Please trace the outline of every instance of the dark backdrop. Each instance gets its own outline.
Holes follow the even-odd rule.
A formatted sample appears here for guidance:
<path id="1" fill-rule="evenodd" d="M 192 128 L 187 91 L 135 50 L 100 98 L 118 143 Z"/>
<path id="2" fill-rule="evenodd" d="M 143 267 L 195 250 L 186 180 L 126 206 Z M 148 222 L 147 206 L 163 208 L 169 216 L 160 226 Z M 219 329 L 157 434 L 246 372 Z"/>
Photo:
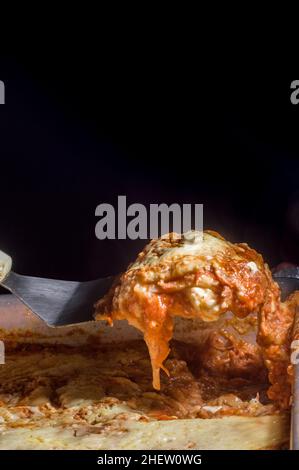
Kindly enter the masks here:
<path id="1" fill-rule="evenodd" d="M 262 253 L 272 267 L 283 261 L 299 263 L 299 202 L 298 181 L 299 159 L 299 107 L 290 104 L 290 82 L 298 77 L 261 73 L 257 66 L 250 75 L 229 67 L 211 71 L 200 66 L 199 57 L 146 50 L 127 49 L 120 44 L 117 49 L 96 46 L 80 53 L 67 51 L 35 55 L 30 54 L 6 56 L 1 59 L 0 78 L 6 85 L 6 104 L 0 107 L 0 248 L 13 255 L 16 271 L 25 274 L 83 280 L 116 273 L 123 270 L 143 245 L 145 241 L 98 241 L 95 236 L 95 207 L 102 202 L 116 204 L 118 195 L 127 195 L 128 203 L 204 203 L 204 227 L 216 230 L 232 241 L 245 241 Z"/>

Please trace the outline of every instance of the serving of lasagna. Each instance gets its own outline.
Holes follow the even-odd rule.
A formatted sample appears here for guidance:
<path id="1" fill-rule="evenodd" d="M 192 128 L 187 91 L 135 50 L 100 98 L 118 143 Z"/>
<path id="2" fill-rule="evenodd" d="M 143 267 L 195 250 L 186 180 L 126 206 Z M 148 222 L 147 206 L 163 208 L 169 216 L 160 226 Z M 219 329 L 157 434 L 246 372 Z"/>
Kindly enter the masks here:
<path id="1" fill-rule="evenodd" d="M 256 313 L 258 322 L 257 342 L 260 347 L 259 353 L 268 371 L 270 386 L 268 396 L 283 409 L 288 409 L 290 402 L 291 385 L 288 376 L 290 357 L 290 336 L 294 320 L 297 295 L 295 294 L 283 304 L 280 299 L 280 291 L 261 255 L 246 244 L 233 244 L 223 239 L 219 234 L 209 231 L 203 232 L 192 231 L 182 235 L 174 233 L 165 235 L 160 239 L 152 240 L 129 268 L 114 285 L 106 297 L 98 302 L 96 319 L 107 319 L 112 325 L 114 319 L 126 319 L 129 323 L 143 332 L 145 341 L 148 347 L 153 371 L 153 387 L 160 391 L 160 369 L 169 374 L 164 362 L 169 354 L 169 342 L 173 336 L 174 317 L 198 318 L 205 322 L 216 322 L 224 313 L 229 311 L 237 318 L 247 318 L 251 313 Z M 224 344 L 228 343 L 229 354 L 215 354 L 216 370 L 231 369 L 230 363 L 232 360 L 237 368 L 242 368 L 244 363 L 251 362 L 253 353 L 252 348 L 242 342 L 232 347 L 225 330 L 222 335 Z M 206 354 L 206 362 L 212 361 L 209 350 Z"/>

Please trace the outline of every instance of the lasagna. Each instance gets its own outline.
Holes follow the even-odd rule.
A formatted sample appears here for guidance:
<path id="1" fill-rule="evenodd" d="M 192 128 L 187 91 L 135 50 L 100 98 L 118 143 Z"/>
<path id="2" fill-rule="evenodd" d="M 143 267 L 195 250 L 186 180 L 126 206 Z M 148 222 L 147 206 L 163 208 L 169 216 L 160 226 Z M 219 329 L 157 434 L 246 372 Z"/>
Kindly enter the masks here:
<path id="1" fill-rule="evenodd" d="M 215 348 L 210 348 L 211 337 L 207 342 L 202 353 L 205 364 L 213 364 L 215 372 L 220 370 L 232 373 L 230 366 L 233 361 L 235 369 L 247 369 L 254 364 L 258 370 L 259 358 L 267 368 L 270 385 L 267 396 L 282 409 L 288 409 L 290 401 L 291 386 L 288 373 L 290 352 L 290 338 L 298 295 L 294 295 L 284 303 L 280 300 L 280 291 L 261 255 L 244 243 L 233 244 L 225 240 L 217 233 L 209 231 L 203 232 L 192 231 L 182 235 L 172 233 L 151 241 L 139 255 L 137 259 L 117 281 L 106 296 L 96 304 L 96 319 L 107 319 L 112 326 L 114 320 L 124 319 L 142 332 L 149 351 L 153 375 L 153 386 L 155 390 L 161 390 L 160 370 L 169 376 L 170 372 L 165 362 L 170 352 L 169 342 L 173 336 L 175 317 L 196 318 L 206 322 L 217 322 L 223 314 L 229 311 L 237 318 L 244 319 L 255 313 L 257 321 L 257 341 L 259 348 L 254 348 L 243 341 L 232 344 L 225 331 L 218 340 L 226 353 L 215 354 Z"/>
<path id="2" fill-rule="evenodd" d="M 141 338 L 120 343 L 101 344 L 101 334 L 92 338 L 86 333 L 86 345 L 75 345 L 57 344 L 57 338 L 39 338 L 26 333 L 4 338 L 7 346 L 6 364 L 0 367 L 0 449 L 208 449 L 263 449 L 280 448 L 287 445 L 289 433 L 289 419 L 287 414 L 278 412 L 266 395 L 266 383 L 262 374 L 254 381 L 235 369 L 236 376 L 214 375 L 209 368 L 198 368 L 198 352 L 188 345 L 175 340 L 172 343 L 171 351 L 165 363 L 169 375 L 161 376 L 160 391 L 153 390 L 151 365 L 146 347 Z M 66 327 L 64 331 L 65 337 L 72 333 Z"/>
<path id="3" fill-rule="evenodd" d="M 261 256 L 245 244 L 231 244 L 214 232 L 191 232 L 181 235 L 172 233 L 149 243 L 135 261 L 96 305 L 96 319 L 100 321 L 60 328 L 49 328 L 11 296 L 0 296 L 0 338 L 5 344 L 5 364 L 0 367 L 0 449 L 272 449 L 287 447 L 289 438 L 289 407 L 292 370 L 289 364 L 291 333 L 297 301 L 296 293 L 282 303 L 280 292 Z M 5 303 L 3 297 L 11 299 Z"/>

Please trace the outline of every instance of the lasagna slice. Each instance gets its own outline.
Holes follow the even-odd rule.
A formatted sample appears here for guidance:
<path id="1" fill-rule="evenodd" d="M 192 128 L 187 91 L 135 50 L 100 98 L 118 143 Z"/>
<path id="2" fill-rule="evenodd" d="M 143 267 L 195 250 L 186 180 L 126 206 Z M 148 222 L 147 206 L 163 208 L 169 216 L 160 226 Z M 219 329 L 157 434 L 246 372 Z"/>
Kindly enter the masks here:
<path id="1" fill-rule="evenodd" d="M 280 299 L 280 291 L 261 255 L 244 243 L 233 244 L 225 240 L 217 233 L 210 231 L 202 232 L 193 231 L 183 234 L 171 233 L 151 241 L 139 255 L 137 259 L 117 281 L 105 297 L 96 303 L 96 320 L 106 319 L 112 325 L 114 320 L 126 319 L 130 324 L 142 331 L 150 354 L 153 377 L 153 387 L 160 391 L 160 373 L 161 369 L 169 376 L 169 371 L 164 363 L 170 352 L 169 344 L 174 332 L 174 317 L 198 319 L 205 323 L 218 321 L 224 313 L 231 312 L 235 318 L 247 318 L 254 313 L 257 317 L 258 323 L 257 341 L 260 349 L 253 352 L 248 349 L 247 343 L 241 342 L 234 349 L 236 369 L 247 358 L 261 354 L 268 371 L 270 386 L 268 396 L 282 408 L 288 408 L 291 386 L 287 378 L 287 371 L 289 364 L 289 339 L 294 317 L 297 299 L 296 295 L 283 304 Z M 227 354 L 217 354 L 217 367 L 224 370 L 227 363 Z M 205 363 L 213 363 L 209 351 L 205 351 Z"/>
<path id="2" fill-rule="evenodd" d="M 252 384 L 249 380 L 237 378 L 226 379 L 209 375 L 205 370 L 195 375 L 192 360 L 194 349 L 173 340 L 171 352 L 165 363 L 171 377 L 161 376 L 161 392 L 152 391 L 152 374 L 147 349 L 142 339 L 103 344 L 102 330 L 106 325 L 102 325 L 92 342 L 89 334 L 81 332 L 87 343 L 79 345 L 58 344 L 55 329 L 47 329 L 48 338 L 30 335 L 29 330 L 6 336 L 6 364 L 0 367 L 0 450 L 19 449 L 180 449 L 269 449 L 286 447 L 289 439 L 289 418 L 287 413 L 278 413 L 264 395 L 264 384 Z M 67 326 L 64 330 L 63 342 L 77 333 Z M 117 325 L 113 333 L 117 336 Z"/>

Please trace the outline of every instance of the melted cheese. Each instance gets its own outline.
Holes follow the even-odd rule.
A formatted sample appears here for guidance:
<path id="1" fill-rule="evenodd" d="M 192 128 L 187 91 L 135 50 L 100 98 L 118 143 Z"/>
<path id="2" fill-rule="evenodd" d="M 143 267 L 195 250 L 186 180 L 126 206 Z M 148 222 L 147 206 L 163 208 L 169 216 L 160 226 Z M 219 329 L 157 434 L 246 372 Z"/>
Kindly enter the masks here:
<path id="1" fill-rule="evenodd" d="M 97 319 L 108 318 L 111 322 L 115 319 L 127 319 L 129 323 L 142 331 L 150 354 L 153 370 L 153 384 L 156 389 L 160 388 L 159 369 L 167 370 L 163 364 L 169 353 L 169 342 L 173 333 L 173 317 L 178 316 L 189 318 L 199 318 L 208 322 L 216 321 L 224 313 L 229 310 L 240 316 L 245 316 L 255 309 L 259 309 L 264 299 L 264 293 L 269 284 L 262 258 L 246 245 L 235 245 L 228 242 L 215 233 L 190 231 L 182 236 L 174 233 L 165 235 L 158 240 L 152 240 L 121 278 L 119 284 L 102 300 L 97 305 Z"/>
<path id="2" fill-rule="evenodd" d="M 146 256 L 138 259 L 130 268 L 139 268 L 143 266 L 151 266 L 165 262 L 170 262 L 173 260 L 190 255 L 202 258 L 201 263 L 209 263 L 216 255 L 223 254 L 231 244 L 221 238 L 216 237 L 207 232 L 191 231 L 180 236 L 176 234 L 167 234 L 160 238 L 161 245 L 157 247 L 157 241 L 149 245 L 145 249 Z M 170 245 L 167 243 L 163 244 L 163 241 L 168 242 L 169 238 L 173 241 Z"/>
<path id="3" fill-rule="evenodd" d="M 289 408 L 291 389 L 291 382 L 288 378 L 290 335 L 299 295 L 289 302 L 281 303 L 278 285 L 273 280 L 268 267 L 258 253 L 244 244 L 233 244 L 225 240 L 214 232 L 189 232 L 182 235 L 172 233 L 151 241 L 140 254 L 134 264 L 130 266 L 105 298 L 97 303 L 96 319 L 107 319 L 112 325 L 114 319 L 124 319 L 143 332 L 145 341 L 148 347 L 153 371 L 153 385 L 155 389 L 160 390 L 160 369 L 168 373 L 164 363 L 169 353 L 169 342 L 173 335 L 173 319 L 177 316 L 187 318 L 201 319 L 206 322 L 212 322 L 218 320 L 220 316 L 229 311 L 239 318 L 244 318 L 255 311 L 259 316 L 259 329 L 257 339 L 263 350 L 264 361 L 268 369 L 271 386 L 267 395 L 283 408 Z"/>

